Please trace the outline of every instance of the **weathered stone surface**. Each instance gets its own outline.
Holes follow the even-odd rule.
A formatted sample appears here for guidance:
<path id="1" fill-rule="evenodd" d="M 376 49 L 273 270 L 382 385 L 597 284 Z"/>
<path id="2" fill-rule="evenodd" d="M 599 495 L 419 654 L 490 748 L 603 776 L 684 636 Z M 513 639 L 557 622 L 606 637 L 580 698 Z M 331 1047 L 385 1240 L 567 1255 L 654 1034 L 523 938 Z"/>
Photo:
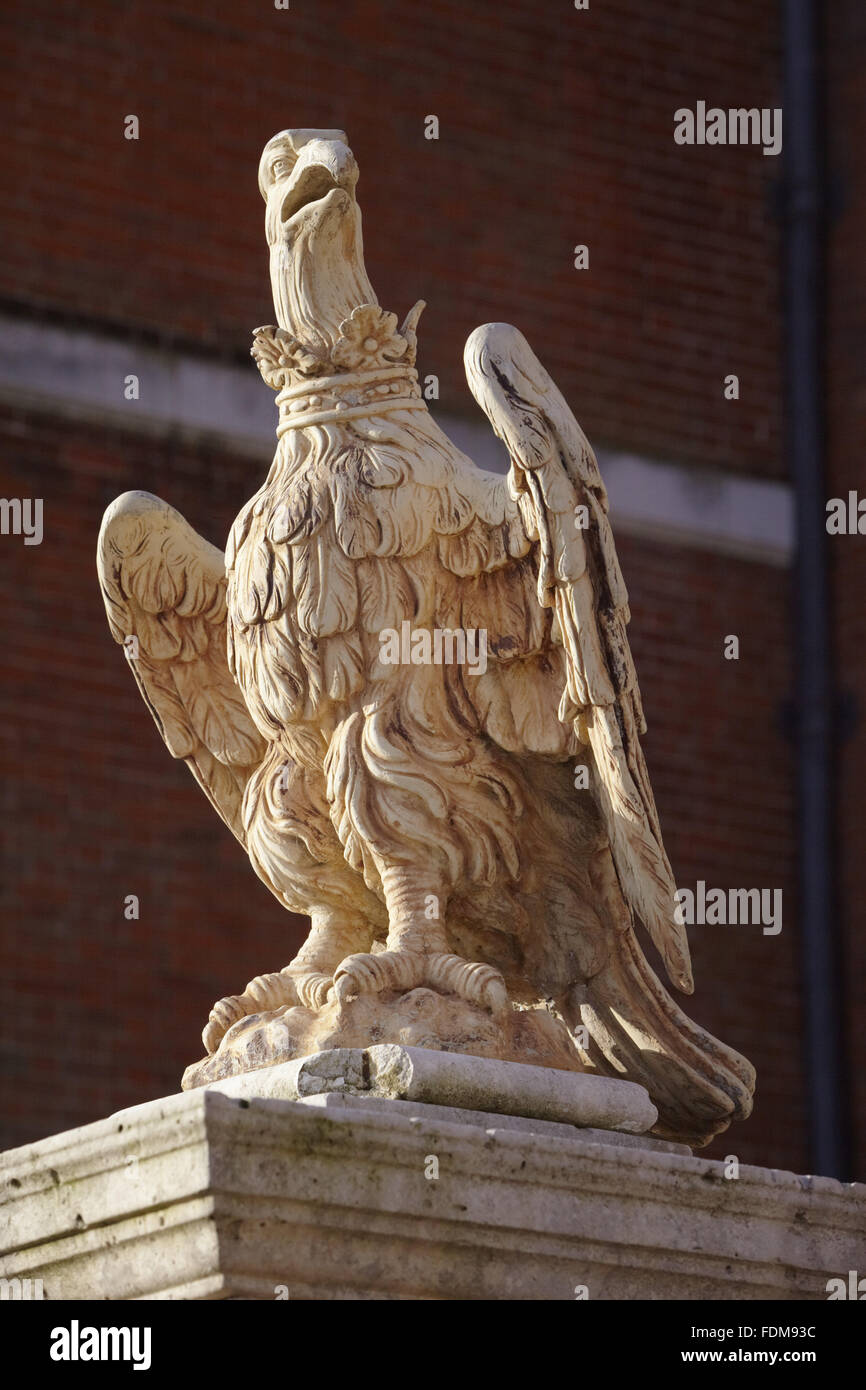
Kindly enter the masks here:
<path id="1" fill-rule="evenodd" d="M 675 990 L 693 989 L 688 943 L 640 741 L 646 726 L 627 631 L 630 612 L 597 459 L 565 400 L 519 331 L 504 323 L 485 324 L 471 333 L 463 353 L 468 387 L 511 457 L 508 480 L 480 469 L 439 429 L 423 398 L 415 364 L 420 300 L 401 323 L 379 304 L 364 265 L 356 162 L 342 130 L 282 130 L 265 147 L 259 164 L 276 324 L 255 330 L 252 353 L 279 411 L 273 467 L 232 527 L 225 553 L 208 543 L 166 502 L 145 492 L 127 492 L 106 510 L 98 542 L 98 570 L 107 616 L 172 756 L 182 758 L 282 905 L 310 917 L 310 934 L 294 960 L 216 1002 L 202 1036 L 209 1057 L 186 1074 L 188 1087 L 325 1049 L 391 1042 L 626 1078 L 646 1087 L 659 1111 L 658 1135 L 701 1145 L 750 1112 L 755 1078 L 751 1063 L 689 1020 L 652 971 L 634 925 L 645 929 Z"/>
<path id="2" fill-rule="evenodd" d="M 46 1298 L 572 1299 L 584 1287 L 591 1299 L 827 1298 L 826 1282 L 861 1267 L 866 1237 L 866 1187 L 747 1166 L 729 1181 L 721 1163 L 674 1153 L 496 1128 L 432 1121 L 405 1113 L 408 1102 L 393 1101 L 387 1111 L 286 1101 L 236 1099 L 209 1088 L 159 1100 L 0 1157 L 0 1276 L 42 1278 Z"/>
<path id="3" fill-rule="evenodd" d="M 389 1113 L 437 1124 L 468 1124 L 487 1131 L 500 1131 L 569 1139 L 577 1137 L 590 1142 L 608 1145 L 691 1155 L 691 1149 L 687 1146 L 654 1138 L 648 1135 L 569 1124 L 536 1118 L 494 1113 L 406 1100 L 397 1101 L 366 1092 L 328 1092 L 299 1098 L 299 1102 L 307 1106 L 330 1111 L 361 1109 Z"/>
<path id="4" fill-rule="evenodd" d="M 446 1052 L 385 1044 L 363 1049 L 336 1049 L 216 1083 L 221 1092 L 240 1098 L 264 1097 L 289 1100 L 329 1093 L 370 1095 L 488 1113 L 492 1123 L 498 1113 L 561 1122 L 570 1125 L 644 1134 L 654 1125 L 658 1115 L 644 1088 L 628 1082 Z"/>

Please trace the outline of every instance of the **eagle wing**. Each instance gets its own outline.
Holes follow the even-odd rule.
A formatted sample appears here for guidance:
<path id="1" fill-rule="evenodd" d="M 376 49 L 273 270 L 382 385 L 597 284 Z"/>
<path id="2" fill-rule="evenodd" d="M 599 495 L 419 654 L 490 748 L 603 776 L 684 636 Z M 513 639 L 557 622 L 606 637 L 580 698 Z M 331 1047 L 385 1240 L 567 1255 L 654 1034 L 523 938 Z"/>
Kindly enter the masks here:
<path id="1" fill-rule="evenodd" d="M 246 847 L 240 807 L 247 781 L 264 754 L 265 744 L 229 671 L 226 652 L 226 573 L 223 553 L 199 536 L 178 512 L 162 500 L 146 492 L 127 492 L 113 502 L 103 517 L 97 549 L 97 566 L 111 633 L 124 646 L 141 693 L 172 756 L 183 759 L 213 805 L 238 840 Z"/>
<path id="2" fill-rule="evenodd" d="M 595 765 L 592 789 L 605 826 L 620 887 L 631 912 L 641 918 L 661 956 L 672 983 L 688 994 L 693 988 L 686 929 L 675 917 L 675 882 L 662 842 L 657 812 L 639 737 L 646 729 L 634 665 L 626 633 L 629 616 L 628 599 L 608 519 L 607 496 L 593 450 L 558 389 L 519 332 L 506 324 L 485 324 L 467 340 L 464 361 L 470 389 L 511 456 L 510 488 L 536 551 L 537 597 L 540 607 L 552 609 L 565 654 L 565 684 L 558 712 L 562 724 L 572 723 L 580 744 L 590 746 Z"/>

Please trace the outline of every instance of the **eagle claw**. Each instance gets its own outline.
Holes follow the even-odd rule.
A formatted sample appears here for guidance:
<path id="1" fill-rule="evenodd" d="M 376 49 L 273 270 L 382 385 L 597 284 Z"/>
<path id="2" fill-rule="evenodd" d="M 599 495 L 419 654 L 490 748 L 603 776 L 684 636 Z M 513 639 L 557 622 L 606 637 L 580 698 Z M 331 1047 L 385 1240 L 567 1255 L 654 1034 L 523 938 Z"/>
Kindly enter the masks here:
<path id="1" fill-rule="evenodd" d="M 402 949 L 366 954 L 349 955 L 337 968 L 329 998 L 342 1004 L 354 996 L 391 990 L 402 992 L 421 986 L 427 986 L 444 994 L 454 994 L 471 1004 L 499 1013 L 508 1006 L 507 990 L 500 972 L 487 964 L 469 962 L 452 953 L 424 953 Z"/>
<path id="2" fill-rule="evenodd" d="M 249 982 L 241 995 L 228 996 L 218 1001 L 211 1009 L 208 1022 L 202 1034 L 202 1041 L 209 1056 L 215 1051 L 230 1028 L 245 1017 L 283 1007 L 304 1006 L 316 1010 L 325 1003 L 332 984 L 331 976 L 307 967 L 290 965 L 279 972 L 261 975 Z"/>

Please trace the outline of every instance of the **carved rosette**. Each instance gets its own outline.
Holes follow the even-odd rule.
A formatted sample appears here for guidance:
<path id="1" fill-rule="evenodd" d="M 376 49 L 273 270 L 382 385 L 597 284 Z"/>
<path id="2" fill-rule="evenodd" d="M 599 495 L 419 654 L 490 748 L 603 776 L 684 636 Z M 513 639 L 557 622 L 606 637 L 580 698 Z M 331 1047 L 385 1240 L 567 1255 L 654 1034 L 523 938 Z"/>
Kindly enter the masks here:
<path id="1" fill-rule="evenodd" d="M 294 382 L 329 374 L 333 369 L 327 359 L 302 343 L 287 331 L 272 325 L 255 328 L 251 353 L 265 382 L 273 391 L 279 391 Z"/>

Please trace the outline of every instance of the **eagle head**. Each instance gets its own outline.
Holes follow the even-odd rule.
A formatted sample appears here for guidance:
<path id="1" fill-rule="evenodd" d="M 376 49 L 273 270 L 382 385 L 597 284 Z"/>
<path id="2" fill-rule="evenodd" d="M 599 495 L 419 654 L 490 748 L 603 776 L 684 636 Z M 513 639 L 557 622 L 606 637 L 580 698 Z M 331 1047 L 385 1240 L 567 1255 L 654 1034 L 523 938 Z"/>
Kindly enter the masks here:
<path id="1" fill-rule="evenodd" d="M 329 349 L 340 333 L 340 325 L 358 305 L 378 303 L 364 269 L 360 211 L 354 195 L 359 169 L 343 131 L 304 129 L 281 131 L 264 147 L 259 166 L 259 187 L 266 204 L 265 230 L 269 246 L 272 290 L 279 326 L 312 345 Z"/>

